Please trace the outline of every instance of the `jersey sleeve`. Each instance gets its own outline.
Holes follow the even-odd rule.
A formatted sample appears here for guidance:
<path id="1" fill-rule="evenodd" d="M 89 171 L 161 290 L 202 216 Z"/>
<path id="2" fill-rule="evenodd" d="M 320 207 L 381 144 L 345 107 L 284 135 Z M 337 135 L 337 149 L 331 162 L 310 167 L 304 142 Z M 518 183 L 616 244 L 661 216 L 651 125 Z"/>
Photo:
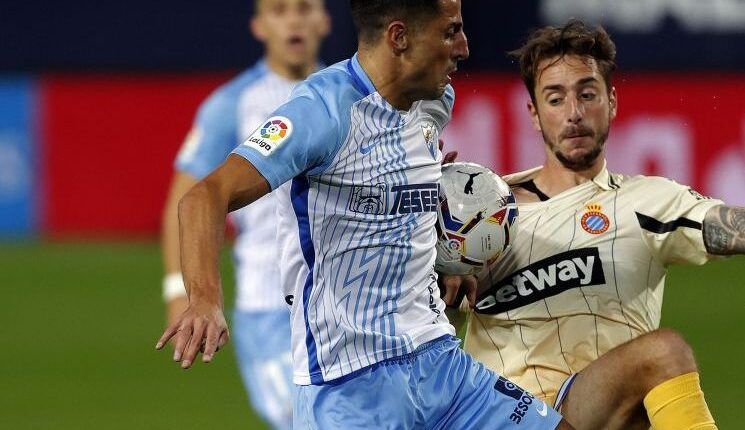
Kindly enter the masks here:
<path id="1" fill-rule="evenodd" d="M 197 179 L 202 179 L 223 163 L 232 150 L 238 145 L 237 136 L 237 119 L 236 106 L 227 95 L 217 92 L 208 98 L 198 110 L 194 123 L 181 148 L 176 158 L 175 165 L 176 170 L 192 175 Z"/>
<path id="2" fill-rule="evenodd" d="M 702 264 L 715 257 L 707 252 L 703 238 L 703 221 L 708 211 L 715 206 L 722 205 L 722 201 L 708 198 L 703 196 L 691 188 L 663 178 L 648 178 L 648 183 L 643 187 L 646 201 L 644 207 L 637 207 L 635 213 L 643 239 L 654 256 L 665 265 L 674 264 Z"/>
<path id="3" fill-rule="evenodd" d="M 293 92 L 288 102 L 279 108 L 237 148 L 232 152 L 250 161 L 269 183 L 273 190 L 293 178 L 303 173 L 308 173 L 328 160 L 334 153 L 340 142 L 338 121 L 334 117 L 320 94 L 308 84 L 301 84 Z"/>

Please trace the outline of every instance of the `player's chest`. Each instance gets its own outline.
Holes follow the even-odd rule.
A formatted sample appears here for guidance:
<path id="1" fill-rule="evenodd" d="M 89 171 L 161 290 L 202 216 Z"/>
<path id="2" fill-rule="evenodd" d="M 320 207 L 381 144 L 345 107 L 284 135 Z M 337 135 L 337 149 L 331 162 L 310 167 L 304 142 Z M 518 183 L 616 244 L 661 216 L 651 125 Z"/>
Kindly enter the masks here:
<path id="1" fill-rule="evenodd" d="M 440 176 L 441 153 L 438 146 L 440 130 L 433 117 L 426 112 L 418 110 L 407 114 L 402 114 L 395 112 L 368 112 L 363 108 L 353 120 L 347 142 L 339 153 L 334 168 L 338 178 L 350 178 L 350 173 L 354 172 L 354 182 L 412 183 L 436 183 Z"/>
<path id="2" fill-rule="evenodd" d="M 521 205 L 518 221 L 518 231 L 512 247 L 503 259 L 490 268 L 487 283 L 491 285 L 488 308 L 495 313 L 512 309 L 577 288 L 598 287 L 598 295 L 617 276 L 624 274 L 630 276 L 640 267 L 648 263 L 650 253 L 641 239 L 632 210 L 619 204 L 615 191 L 578 196 L 573 202 L 558 202 L 525 205 Z"/>

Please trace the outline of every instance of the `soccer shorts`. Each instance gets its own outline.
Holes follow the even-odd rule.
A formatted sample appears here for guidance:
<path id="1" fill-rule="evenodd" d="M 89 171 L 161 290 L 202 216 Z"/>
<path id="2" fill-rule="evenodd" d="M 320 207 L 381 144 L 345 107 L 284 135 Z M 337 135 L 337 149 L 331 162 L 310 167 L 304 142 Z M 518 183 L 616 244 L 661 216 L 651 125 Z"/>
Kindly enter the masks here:
<path id="1" fill-rule="evenodd" d="M 354 429 L 457 429 L 461 430 L 514 429 L 524 430 L 543 429 L 555 429 L 561 420 L 560 414 L 538 399 L 488 369 L 459 348 L 459 340 L 451 336 L 445 336 L 421 346 L 411 354 L 384 361 L 322 385 L 298 386 L 295 395 L 294 428 L 299 429 L 347 430 Z"/>
<path id="2" fill-rule="evenodd" d="M 572 385 L 577 377 L 577 373 L 572 373 L 563 383 L 558 391 L 556 399 L 554 403 L 554 409 L 560 412 L 564 401 L 566 398 Z"/>
<path id="3" fill-rule="evenodd" d="M 231 332 L 234 343 L 241 375 L 251 403 L 255 411 L 276 430 L 292 429 L 292 401 L 295 388 L 292 379 L 290 328 L 290 316 L 286 309 L 275 310 L 251 312 L 236 310 L 233 316 L 233 327 Z"/>

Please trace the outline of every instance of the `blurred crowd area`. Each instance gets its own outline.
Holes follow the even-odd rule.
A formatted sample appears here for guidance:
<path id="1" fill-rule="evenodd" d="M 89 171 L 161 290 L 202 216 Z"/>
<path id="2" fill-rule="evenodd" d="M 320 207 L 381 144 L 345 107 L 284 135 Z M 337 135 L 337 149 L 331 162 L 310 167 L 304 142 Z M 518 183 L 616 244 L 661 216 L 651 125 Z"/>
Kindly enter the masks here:
<path id="1" fill-rule="evenodd" d="M 248 0 L 225 0 L 217 4 L 177 0 L 113 2 L 74 1 L 57 3 L 28 0 L 2 3 L 0 12 L 0 238 L 56 237 L 151 238 L 157 234 L 173 159 L 189 129 L 196 107 L 208 93 L 262 56 L 259 44 L 252 40 L 247 27 L 253 3 Z M 546 24 L 560 24 L 573 17 L 606 26 L 617 43 L 619 70 L 613 83 L 618 90 L 620 110 L 608 143 L 609 165 L 615 172 L 665 175 L 735 205 L 745 205 L 745 49 L 745 2 L 736 0 L 463 0 L 463 15 L 472 55 L 453 80 L 457 95 L 455 115 L 445 134 L 447 148 L 460 150 L 460 159 L 478 161 L 503 174 L 538 164 L 540 138 L 530 125 L 525 106 L 528 97 L 506 52 L 518 46 L 529 30 Z M 334 28 L 321 53 L 327 65 L 351 56 L 357 44 L 346 0 L 327 0 Z"/>

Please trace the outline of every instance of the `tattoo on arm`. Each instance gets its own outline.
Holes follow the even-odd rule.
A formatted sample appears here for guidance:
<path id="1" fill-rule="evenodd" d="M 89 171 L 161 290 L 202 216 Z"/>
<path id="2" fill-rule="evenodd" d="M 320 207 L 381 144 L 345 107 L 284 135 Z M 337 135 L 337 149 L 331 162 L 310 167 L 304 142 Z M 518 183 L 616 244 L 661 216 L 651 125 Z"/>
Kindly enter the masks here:
<path id="1" fill-rule="evenodd" d="M 745 208 L 733 207 L 721 205 L 713 208 L 709 210 L 704 220 L 703 227 L 704 242 L 708 252 L 715 255 L 724 255 L 745 254 Z"/>

